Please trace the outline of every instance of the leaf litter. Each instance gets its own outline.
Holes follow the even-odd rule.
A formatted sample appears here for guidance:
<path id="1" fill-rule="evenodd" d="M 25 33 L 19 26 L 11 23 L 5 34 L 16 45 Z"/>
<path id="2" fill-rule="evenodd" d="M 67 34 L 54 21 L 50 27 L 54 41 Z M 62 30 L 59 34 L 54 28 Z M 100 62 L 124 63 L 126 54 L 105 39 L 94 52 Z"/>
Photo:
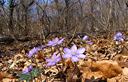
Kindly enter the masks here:
<path id="1" fill-rule="evenodd" d="M 115 34 L 113 40 L 113 37 L 105 38 L 101 38 L 97 37 L 97 38 L 90 37 L 86 35 L 83 38 L 79 37 L 74 37 L 71 43 L 69 45 L 70 38 L 64 37 L 58 37 L 50 36 L 48 40 L 47 38 L 45 44 L 44 42 L 35 40 L 36 41 L 31 41 L 15 43 L 8 45 L 1 45 L 0 52 L 0 82 L 118 82 L 127 82 L 128 80 L 128 51 L 127 47 L 128 45 L 128 41 L 124 39 L 126 37 L 122 34 L 119 34 L 122 32 L 118 32 L 120 33 Z M 23 70 L 30 66 L 31 65 L 33 66 L 31 70 L 32 71 L 26 71 L 23 75 Z M 59 55 L 57 59 L 56 56 L 52 57 L 54 53 L 59 54 Z M 32 51 L 31 51 L 34 47 L 36 49 Z M 74 44 L 76 46 L 73 48 L 72 48 Z M 27 57 L 29 53 L 31 56 Z M 82 55 L 82 58 L 78 57 Z M 76 47 L 78 47 L 78 52 L 77 50 Z M 37 49 L 37 47 L 39 48 L 41 49 Z M 49 61 L 49 66 L 48 64 Z"/>

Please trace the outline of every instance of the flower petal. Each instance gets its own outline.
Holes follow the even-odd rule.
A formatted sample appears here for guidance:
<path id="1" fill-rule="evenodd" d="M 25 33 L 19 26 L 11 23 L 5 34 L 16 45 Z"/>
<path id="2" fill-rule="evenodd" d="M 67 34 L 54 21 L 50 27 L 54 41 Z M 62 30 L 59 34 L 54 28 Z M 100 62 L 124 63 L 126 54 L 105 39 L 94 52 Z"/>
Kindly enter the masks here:
<path id="1" fill-rule="evenodd" d="M 62 58 L 61 57 L 59 53 L 56 57 L 56 59 L 58 58 Z"/>
<path id="2" fill-rule="evenodd" d="M 59 38 L 57 37 L 51 41 L 55 42 L 53 43 L 57 43 L 59 40 Z"/>
<path id="3" fill-rule="evenodd" d="M 24 69 L 23 69 L 22 73 L 25 74 L 29 73 L 29 68 L 28 67 Z"/>
<path id="4" fill-rule="evenodd" d="M 64 53 L 71 53 L 71 50 L 68 48 L 64 48 Z"/>
<path id="5" fill-rule="evenodd" d="M 79 48 L 77 51 L 77 53 L 84 53 L 85 52 L 85 48 Z"/>
<path id="6" fill-rule="evenodd" d="M 94 43 L 91 41 L 86 41 L 87 44 L 92 45 Z"/>
<path id="7" fill-rule="evenodd" d="M 71 56 L 71 54 L 63 54 L 63 56 L 61 57 L 66 58 L 70 58 Z"/>
<path id="8" fill-rule="evenodd" d="M 121 36 L 124 35 L 120 32 L 117 32 L 116 35 L 117 36 Z"/>
<path id="9" fill-rule="evenodd" d="M 49 62 L 49 64 L 48 62 L 46 66 L 52 66 L 56 64 L 55 62 Z"/>
<path id="10" fill-rule="evenodd" d="M 51 62 L 53 60 L 51 59 L 46 59 L 46 62 Z"/>
<path id="11" fill-rule="evenodd" d="M 78 57 L 76 56 L 72 56 L 71 60 L 73 61 L 71 62 L 75 62 L 79 61 Z"/>
<path id="12" fill-rule="evenodd" d="M 47 45 L 50 46 L 51 46 L 55 43 L 53 41 L 49 41 Z"/>
<path id="13" fill-rule="evenodd" d="M 52 59 L 54 59 L 58 56 L 57 55 L 56 56 L 57 52 L 54 52 L 52 56 Z"/>
<path id="14" fill-rule="evenodd" d="M 33 55 L 34 54 L 27 53 L 27 57 L 31 58 Z"/>
<path id="15" fill-rule="evenodd" d="M 60 54 L 58 54 L 55 58 L 54 60 L 56 63 L 60 61 L 61 59 Z"/>
<path id="16" fill-rule="evenodd" d="M 80 54 L 76 56 L 79 58 L 83 58 L 83 59 L 87 56 L 83 54 Z"/>
<path id="17" fill-rule="evenodd" d="M 32 72 L 33 67 L 31 64 L 28 68 L 29 73 L 31 70 Z"/>
<path id="18" fill-rule="evenodd" d="M 27 55 L 29 58 L 33 56 L 35 54 L 40 50 L 42 50 L 40 48 L 36 47 L 35 47 L 29 51 Z"/>
<path id="19" fill-rule="evenodd" d="M 71 47 L 71 51 L 74 52 L 77 50 L 77 46 L 75 44 Z"/>
<path id="20" fill-rule="evenodd" d="M 59 57 L 58 58 L 57 57 L 55 61 L 56 63 L 60 61 L 62 59 Z"/>
<path id="21" fill-rule="evenodd" d="M 117 41 L 124 41 L 125 37 L 121 32 L 117 32 L 114 36 L 114 40 Z"/>
<path id="22" fill-rule="evenodd" d="M 61 44 L 64 40 L 64 38 L 63 38 L 57 42 L 57 44 Z"/>
<path id="23" fill-rule="evenodd" d="M 86 35 L 85 35 L 82 40 L 88 40 L 90 38 Z"/>

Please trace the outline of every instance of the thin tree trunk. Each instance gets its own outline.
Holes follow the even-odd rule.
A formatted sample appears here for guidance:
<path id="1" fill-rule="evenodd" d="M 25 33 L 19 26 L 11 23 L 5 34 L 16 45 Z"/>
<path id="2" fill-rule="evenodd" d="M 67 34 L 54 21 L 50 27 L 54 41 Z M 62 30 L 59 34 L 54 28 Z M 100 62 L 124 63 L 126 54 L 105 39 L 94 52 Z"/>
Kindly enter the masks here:
<path id="1" fill-rule="evenodd" d="M 9 19 L 8 26 L 10 34 L 14 39 L 14 30 L 13 21 L 13 17 L 14 5 L 14 0 L 9 0 Z"/>

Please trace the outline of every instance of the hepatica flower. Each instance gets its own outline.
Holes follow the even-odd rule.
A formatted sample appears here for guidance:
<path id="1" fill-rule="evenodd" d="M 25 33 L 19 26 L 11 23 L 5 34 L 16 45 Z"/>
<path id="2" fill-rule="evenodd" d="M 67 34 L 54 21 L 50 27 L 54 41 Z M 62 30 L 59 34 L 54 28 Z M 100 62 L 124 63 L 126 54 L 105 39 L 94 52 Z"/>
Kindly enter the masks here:
<path id="1" fill-rule="evenodd" d="M 27 68 L 23 69 L 22 74 L 27 74 L 32 71 L 33 67 L 32 65 L 29 65 Z"/>
<path id="2" fill-rule="evenodd" d="M 64 38 L 63 38 L 59 40 L 60 39 L 56 37 L 56 38 L 51 41 L 49 41 L 47 45 L 50 46 L 55 46 L 61 44 L 64 40 Z"/>
<path id="3" fill-rule="evenodd" d="M 86 35 L 81 39 L 86 42 L 86 44 L 92 45 L 94 43 L 88 38 L 90 37 Z"/>
<path id="4" fill-rule="evenodd" d="M 90 38 L 86 35 L 81 39 L 84 40 L 88 40 Z"/>
<path id="5" fill-rule="evenodd" d="M 85 48 L 79 48 L 78 50 L 76 45 L 74 45 L 70 48 L 72 49 L 66 48 L 64 48 L 64 51 L 63 58 L 69 58 L 73 61 L 71 62 L 75 62 L 79 61 L 79 59 L 83 58 L 84 60 L 85 56 L 83 53 L 85 52 Z"/>
<path id="6" fill-rule="evenodd" d="M 91 41 L 86 41 L 87 44 L 92 45 L 94 43 Z"/>
<path id="7" fill-rule="evenodd" d="M 114 36 L 114 40 L 117 41 L 124 41 L 125 36 L 120 32 L 117 32 Z"/>
<path id="8" fill-rule="evenodd" d="M 46 47 L 47 46 L 42 45 L 41 46 L 35 47 L 30 50 L 27 54 L 28 57 L 30 58 L 39 51 Z"/>
<path id="9" fill-rule="evenodd" d="M 53 66 L 61 60 L 60 54 L 56 54 L 58 53 L 57 52 L 53 53 L 52 57 L 47 59 L 46 58 L 47 65 L 45 66 Z"/>
<path id="10" fill-rule="evenodd" d="M 41 50 L 41 47 L 34 47 L 34 48 L 30 50 L 27 54 L 28 57 L 30 58 L 40 50 Z"/>

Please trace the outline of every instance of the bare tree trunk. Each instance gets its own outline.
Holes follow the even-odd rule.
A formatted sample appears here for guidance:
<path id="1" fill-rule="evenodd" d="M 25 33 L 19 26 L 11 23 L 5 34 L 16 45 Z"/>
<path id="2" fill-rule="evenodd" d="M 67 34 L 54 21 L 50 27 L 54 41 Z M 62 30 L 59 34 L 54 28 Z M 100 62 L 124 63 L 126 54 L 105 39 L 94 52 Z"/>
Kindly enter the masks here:
<path id="1" fill-rule="evenodd" d="M 65 26 L 68 31 L 69 27 L 69 8 L 70 0 L 65 0 L 66 9 L 66 13 L 64 14 L 66 14 L 65 21 Z"/>
<path id="2" fill-rule="evenodd" d="M 44 38 L 49 35 L 51 31 L 50 26 L 51 28 L 51 23 L 50 19 L 47 14 L 46 9 L 48 3 L 47 2 L 43 9 L 41 6 L 41 4 L 40 6 L 37 2 L 36 4 L 42 11 L 41 19 L 40 20 L 42 27 L 43 38 Z M 45 1 L 48 2 L 48 1 L 49 0 Z"/>
<path id="3" fill-rule="evenodd" d="M 24 21 L 25 19 L 25 31 L 24 29 L 25 33 L 24 35 L 27 36 L 29 32 L 28 23 L 28 15 L 27 11 L 28 13 L 27 8 L 25 8 Z"/>
<path id="4" fill-rule="evenodd" d="M 91 24 L 90 30 L 93 32 L 95 32 L 94 25 L 94 17 L 92 16 L 90 16 L 90 20 Z M 94 9 L 94 1 L 96 0 L 90 0 L 90 10 L 91 14 L 94 14 L 94 11 L 93 13 Z"/>
<path id="5" fill-rule="evenodd" d="M 27 36 L 29 32 L 28 23 L 28 9 L 32 4 L 33 6 L 34 0 L 31 0 L 29 3 L 22 0 L 21 1 L 21 3 L 23 7 L 24 11 L 24 20 L 25 24 L 24 29 L 24 36 Z"/>
<path id="6" fill-rule="evenodd" d="M 15 0 L 9 0 L 9 19 L 8 26 L 10 33 L 10 34 L 14 39 L 14 32 L 13 19 L 13 13 L 15 5 L 14 1 L 15 3 Z"/>
<path id="7" fill-rule="evenodd" d="M 3 31 L 2 26 L 2 22 L 1 24 L 2 20 L 0 18 L 0 34 L 3 34 L 2 29 Z M 4 0 L 2 0 L 0 1 L 0 5 L 3 9 L 4 2 L 5 4 Z M 0 10 L 0 16 L 2 16 L 2 10 Z"/>

